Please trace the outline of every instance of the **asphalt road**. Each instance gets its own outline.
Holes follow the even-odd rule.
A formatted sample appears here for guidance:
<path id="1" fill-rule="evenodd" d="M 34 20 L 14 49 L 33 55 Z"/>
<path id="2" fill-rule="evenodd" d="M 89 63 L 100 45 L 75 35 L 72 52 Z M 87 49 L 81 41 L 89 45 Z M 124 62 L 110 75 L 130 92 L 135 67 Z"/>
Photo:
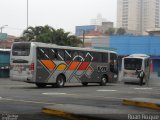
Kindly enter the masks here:
<path id="1" fill-rule="evenodd" d="M 34 84 L 23 83 L 23 82 L 12 81 L 8 79 L 0 79 L 0 111 L 1 117 L 0 115 L 0 120 L 9 117 L 18 118 L 18 120 L 45 120 L 43 119 L 50 120 L 52 119 L 57 120 L 62 120 L 64 119 L 58 117 L 47 115 L 41 112 L 42 107 L 50 105 L 59 104 L 68 104 L 98 107 L 104 108 L 111 109 L 115 108 L 120 110 L 123 109 L 127 110 L 129 112 L 125 114 L 127 115 L 129 113 L 134 111 L 138 113 L 155 114 L 159 113 L 159 111 L 144 108 L 140 108 L 132 106 L 128 106 L 122 105 L 122 100 L 126 98 L 137 98 L 141 97 L 146 98 L 153 98 L 160 99 L 160 88 L 158 87 L 148 86 L 150 87 L 144 86 L 140 87 L 139 85 L 135 84 L 124 84 L 122 83 L 108 84 L 105 86 L 100 86 L 96 84 L 93 84 L 86 87 L 84 87 L 80 84 L 73 84 L 67 85 L 63 88 L 53 88 L 49 86 L 46 88 L 41 89 L 36 87 Z M 113 114 L 111 113 L 106 113 L 109 114 Z"/>

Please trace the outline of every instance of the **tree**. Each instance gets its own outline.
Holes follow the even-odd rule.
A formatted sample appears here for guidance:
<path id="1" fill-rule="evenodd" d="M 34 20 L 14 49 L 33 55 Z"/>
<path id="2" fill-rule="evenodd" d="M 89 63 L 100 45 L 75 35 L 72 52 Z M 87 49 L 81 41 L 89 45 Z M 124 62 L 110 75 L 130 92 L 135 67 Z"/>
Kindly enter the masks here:
<path id="1" fill-rule="evenodd" d="M 55 30 L 55 29 L 47 25 L 43 27 L 43 26 L 30 27 L 26 30 L 24 30 L 23 35 L 18 39 L 15 41 L 32 41 L 36 42 L 51 43 L 59 45 L 68 46 L 79 46 L 77 45 L 82 44 L 81 40 L 77 37 L 73 35 L 69 35 L 71 34 L 69 32 L 65 32 L 63 29 L 59 29 Z"/>
<path id="2" fill-rule="evenodd" d="M 117 32 L 115 33 L 118 35 L 124 35 L 126 32 L 127 31 L 123 28 L 118 28 Z"/>
<path id="3" fill-rule="evenodd" d="M 104 34 L 110 35 L 114 35 L 115 31 L 115 29 L 114 28 L 110 28 L 104 32 L 106 33 Z"/>

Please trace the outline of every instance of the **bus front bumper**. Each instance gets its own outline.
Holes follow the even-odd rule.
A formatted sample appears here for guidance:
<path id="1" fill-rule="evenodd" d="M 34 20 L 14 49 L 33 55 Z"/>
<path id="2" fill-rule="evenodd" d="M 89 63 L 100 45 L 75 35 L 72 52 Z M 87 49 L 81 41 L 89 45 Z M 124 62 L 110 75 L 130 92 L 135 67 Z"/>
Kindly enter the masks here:
<path id="1" fill-rule="evenodd" d="M 138 78 L 126 77 L 125 77 L 121 80 L 124 82 L 134 82 L 139 83 L 140 80 Z"/>

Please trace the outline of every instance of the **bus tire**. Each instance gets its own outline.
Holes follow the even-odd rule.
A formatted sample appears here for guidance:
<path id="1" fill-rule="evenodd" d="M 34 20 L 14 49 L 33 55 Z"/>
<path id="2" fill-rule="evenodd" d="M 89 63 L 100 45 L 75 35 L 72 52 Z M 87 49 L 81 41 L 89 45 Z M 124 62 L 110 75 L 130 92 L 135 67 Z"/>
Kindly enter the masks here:
<path id="1" fill-rule="evenodd" d="M 46 84 L 42 83 L 36 83 L 36 86 L 39 88 L 45 88 L 46 86 Z"/>
<path id="2" fill-rule="evenodd" d="M 65 81 L 65 77 L 63 75 L 59 75 L 56 80 L 56 87 L 59 88 L 64 87 Z"/>
<path id="3" fill-rule="evenodd" d="M 107 78 L 104 74 L 101 78 L 100 86 L 105 86 L 107 82 Z"/>
<path id="4" fill-rule="evenodd" d="M 82 82 L 83 87 L 84 86 L 87 86 L 89 84 L 86 82 Z"/>

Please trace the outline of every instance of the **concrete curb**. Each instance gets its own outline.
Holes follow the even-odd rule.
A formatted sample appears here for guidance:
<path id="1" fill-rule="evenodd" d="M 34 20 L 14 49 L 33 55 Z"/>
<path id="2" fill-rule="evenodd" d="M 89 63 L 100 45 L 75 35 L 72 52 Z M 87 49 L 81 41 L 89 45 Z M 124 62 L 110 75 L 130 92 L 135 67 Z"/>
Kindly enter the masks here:
<path id="1" fill-rule="evenodd" d="M 51 107 L 53 108 L 48 107 L 44 107 L 43 109 L 42 107 L 42 112 L 48 114 L 56 116 L 69 120 L 105 120 L 105 118 L 95 117 L 94 115 L 94 117 L 86 115 L 77 114 L 69 112 L 63 111 L 64 110 L 59 110 L 55 108 Z"/>
<path id="2" fill-rule="evenodd" d="M 160 110 L 160 100 L 158 99 L 144 98 L 134 98 L 132 99 L 123 99 L 123 102 L 121 102 L 125 105 L 128 105 L 141 107 L 153 109 L 158 110 Z"/>
<path id="3" fill-rule="evenodd" d="M 66 112 L 55 109 L 51 109 L 47 108 L 43 107 L 45 108 L 42 108 L 42 112 L 48 114 L 53 115 L 64 118 L 70 120 L 77 120 L 77 117 L 76 116 Z"/>

